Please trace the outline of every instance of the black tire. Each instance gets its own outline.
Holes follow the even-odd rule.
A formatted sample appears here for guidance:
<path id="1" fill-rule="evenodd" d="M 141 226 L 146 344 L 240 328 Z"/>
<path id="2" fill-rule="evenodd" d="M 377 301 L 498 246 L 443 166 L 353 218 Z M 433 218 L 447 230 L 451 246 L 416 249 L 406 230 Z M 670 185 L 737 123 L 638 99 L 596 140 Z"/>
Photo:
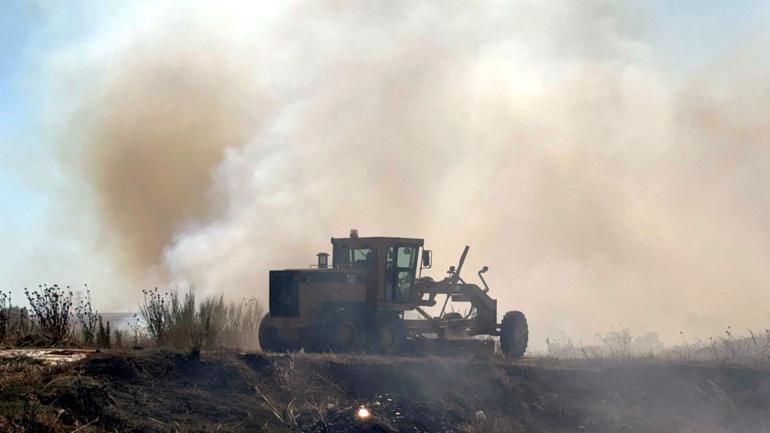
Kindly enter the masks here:
<path id="1" fill-rule="evenodd" d="M 453 321 L 454 320 L 462 320 L 463 316 L 459 313 L 455 312 L 450 312 L 444 314 L 443 318 L 447 320 Z"/>
<path id="2" fill-rule="evenodd" d="M 377 327 L 374 350 L 378 353 L 391 355 L 399 353 L 402 351 L 406 338 L 406 333 L 403 321 L 399 318 L 393 318 L 385 321 Z"/>
<path id="3" fill-rule="evenodd" d="M 259 344 L 262 351 L 283 352 L 288 350 L 289 346 L 282 340 L 279 329 L 266 323 L 270 315 L 266 315 L 261 321 L 259 331 Z"/>
<path id="4" fill-rule="evenodd" d="M 335 310 L 325 315 L 321 320 L 319 327 L 318 343 L 320 351 L 351 352 L 362 351 L 366 346 L 366 332 L 361 317 L 353 311 L 341 310 Z"/>
<path id="5" fill-rule="evenodd" d="M 519 311 L 510 311 L 505 314 L 501 324 L 500 343 L 501 349 L 504 355 L 516 358 L 521 358 L 525 353 L 528 342 L 528 325 L 525 315 Z"/>

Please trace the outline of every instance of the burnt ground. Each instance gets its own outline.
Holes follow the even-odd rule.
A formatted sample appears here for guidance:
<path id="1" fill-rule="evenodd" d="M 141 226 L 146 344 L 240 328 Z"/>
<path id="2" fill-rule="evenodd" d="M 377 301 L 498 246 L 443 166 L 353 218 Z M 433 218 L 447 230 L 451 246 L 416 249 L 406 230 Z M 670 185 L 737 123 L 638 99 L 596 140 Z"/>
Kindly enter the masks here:
<path id="1" fill-rule="evenodd" d="M 508 361 L 495 358 L 392 358 L 364 355 L 301 354 L 274 355 L 209 352 L 198 357 L 169 350 L 97 353 L 75 362 L 53 365 L 23 357 L 0 359 L 0 431 L 160 432 L 610 432 L 770 432 L 770 370 L 733 366 L 673 364 L 653 361 L 599 361 L 563 362 L 540 360 Z M 354 415 L 361 406 L 370 409 L 372 417 L 361 421 Z"/>

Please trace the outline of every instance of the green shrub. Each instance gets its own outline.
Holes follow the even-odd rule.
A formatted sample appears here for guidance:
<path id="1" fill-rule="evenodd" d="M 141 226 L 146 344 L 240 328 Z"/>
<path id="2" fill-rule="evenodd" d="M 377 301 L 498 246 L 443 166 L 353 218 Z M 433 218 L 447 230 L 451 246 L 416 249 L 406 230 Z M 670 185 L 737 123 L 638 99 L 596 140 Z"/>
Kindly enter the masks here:
<path id="1" fill-rule="evenodd" d="M 55 344 L 66 340 L 71 331 L 71 324 L 70 324 L 73 293 L 69 288 L 63 289 L 56 285 L 49 286 L 43 285 L 38 287 L 38 290 L 32 291 L 25 289 L 25 293 L 33 313 L 32 319 L 41 335 Z"/>

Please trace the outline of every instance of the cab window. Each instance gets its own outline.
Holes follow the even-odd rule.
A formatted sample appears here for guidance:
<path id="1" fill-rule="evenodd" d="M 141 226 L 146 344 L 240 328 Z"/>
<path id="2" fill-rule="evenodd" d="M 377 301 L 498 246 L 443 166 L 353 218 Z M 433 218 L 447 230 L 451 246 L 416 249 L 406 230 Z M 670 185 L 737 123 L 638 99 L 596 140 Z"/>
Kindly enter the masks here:
<path id="1" fill-rule="evenodd" d="M 375 269 L 377 265 L 376 262 L 376 258 L 374 252 L 371 248 L 359 248 L 355 249 L 349 249 L 349 263 L 355 267 L 367 269 Z"/>
<path id="2" fill-rule="evenodd" d="M 412 287 L 414 280 L 414 276 L 416 260 L 416 248 L 412 247 L 402 247 L 390 246 L 387 251 L 385 279 L 385 300 L 390 302 L 403 303 L 409 302 Z"/>

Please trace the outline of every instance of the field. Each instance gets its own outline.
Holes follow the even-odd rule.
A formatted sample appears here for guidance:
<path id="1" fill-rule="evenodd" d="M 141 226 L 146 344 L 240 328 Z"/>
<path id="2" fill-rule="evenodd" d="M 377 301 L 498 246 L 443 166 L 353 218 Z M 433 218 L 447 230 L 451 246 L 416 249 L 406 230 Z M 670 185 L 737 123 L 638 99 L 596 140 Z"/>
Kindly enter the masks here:
<path id="1" fill-rule="evenodd" d="M 221 295 L 199 299 L 192 293 L 145 291 L 144 301 L 126 330 L 110 327 L 109 316 L 92 310 L 88 293 L 76 304 L 74 294 L 56 286 L 26 293 L 31 308 L 12 306 L 0 292 L 0 341 L 7 345 L 0 349 L 0 432 L 314 432 L 433 432 L 437 433 L 582 432 L 770 432 L 770 330 L 737 337 L 730 328 L 721 337 L 664 348 L 654 334 L 635 337 L 623 328 L 599 337 L 595 346 L 576 345 L 566 336 L 547 339 L 547 352 L 515 361 L 492 355 L 436 356 L 382 356 L 362 354 L 274 354 L 255 351 L 261 307 L 254 299 L 227 304 Z"/>
<path id="2" fill-rule="evenodd" d="M 545 359 L 506 360 L 495 357 L 385 357 L 369 355 L 305 354 L 285 355 L 206 350 L 199 354 L 165 349 L 85 351 L 61 350 L 4 351 L 0 364 L 0 431 L 23 432 L 499 432 L 770 432 L 770 372 L 767 368 L 648 360 L 604 360 L 560 361 Z M 356 415 L 362 406 L 371 412 L 364 420 Z"/>

